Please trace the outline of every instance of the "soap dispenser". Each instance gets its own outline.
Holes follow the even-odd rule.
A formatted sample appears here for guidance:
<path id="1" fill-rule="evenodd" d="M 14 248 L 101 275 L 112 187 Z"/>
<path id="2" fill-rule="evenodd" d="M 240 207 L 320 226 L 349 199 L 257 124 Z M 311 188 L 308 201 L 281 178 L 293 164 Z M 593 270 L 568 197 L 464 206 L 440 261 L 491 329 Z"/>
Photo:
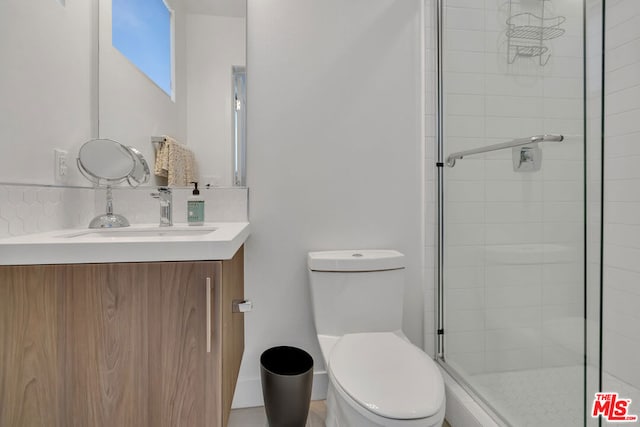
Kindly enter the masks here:
<path id="1" fill-rule="evenodd" d="M 200 196 L 200 192 L 198 188 L 198 182 L 191 182 L 195 185 L 191 195 L 188 199 L 187 204 L 187 220 L 189 225 L 204 225 L 204 198 Z"/>

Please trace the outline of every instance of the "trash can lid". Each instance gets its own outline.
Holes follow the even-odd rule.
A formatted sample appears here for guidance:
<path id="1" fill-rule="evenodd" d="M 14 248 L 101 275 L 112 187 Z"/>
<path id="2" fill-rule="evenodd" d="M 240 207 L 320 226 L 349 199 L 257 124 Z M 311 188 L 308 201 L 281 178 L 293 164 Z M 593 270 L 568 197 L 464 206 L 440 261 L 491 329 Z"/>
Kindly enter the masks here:
<path id="1" fill-rule="evenodd" d="M 305 373 L 313 368 L 313 358 L 305 351 L 296 347 L 284 346 L 277 346 L 269 349 L 263 352 L 260 359 L 261 365 L 267 370 L 275 374 L 282 375 L 299 375 Z"/>

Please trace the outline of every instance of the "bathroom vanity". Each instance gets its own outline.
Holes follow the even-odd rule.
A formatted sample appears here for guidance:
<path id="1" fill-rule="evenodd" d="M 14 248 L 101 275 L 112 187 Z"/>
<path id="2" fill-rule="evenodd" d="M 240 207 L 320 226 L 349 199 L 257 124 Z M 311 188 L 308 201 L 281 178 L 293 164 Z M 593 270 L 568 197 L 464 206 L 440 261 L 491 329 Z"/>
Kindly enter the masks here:
<path id="1" fill-rule="evenodd" d="M 159 261 L 142 260 L 130 255 L 126 262 L 116 260 L 127 255 L 127 243 L 121 239 L 132 239 L 129 246 L 146 257 L 140 249 L 166 244 L 152 241 L 160 236 L 115 238 L 111 245 L 121 250 L 107 262 L 98 262 L 88 253 L 77 262 L 0 265 L 0 425 L 5 426 L 177 426 L 226 426 L 244 347 L 244 315 L 232 307 L 243 299 L 244 241 L 248 234 L 248 224 L 244 223 L 240 231 L 218 244 L 227 247 L 219 259 L 171 260 L 171 239 L 177 247 L 194 239 L 206 247 L 207 237 L 179 236 L 161 239 L 170 247 Z M 0 251 L 24 247 L 26 236 L 0 242 Z M 36 253 L 38 244 L 46 246 L 47 236 L 30 245 Z M 83 244 L 107 238 L 94 236 Z M 81 249 L 83 242 L 65 244 Z M 215 252 L 216 242 L 209 241 L 210 248 Z M 107 249 L 110 242 L 98 243 Z M 59 247 L 58 252 L 74 253 Z"/>

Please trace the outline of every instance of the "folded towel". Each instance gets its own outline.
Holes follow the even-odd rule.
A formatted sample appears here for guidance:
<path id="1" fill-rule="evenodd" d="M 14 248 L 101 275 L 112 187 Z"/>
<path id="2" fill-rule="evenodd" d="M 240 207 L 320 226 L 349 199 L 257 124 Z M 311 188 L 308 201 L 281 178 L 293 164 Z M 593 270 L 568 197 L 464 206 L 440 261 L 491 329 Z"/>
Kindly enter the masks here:
<path id="1" fill-rule="evenodd" d="M 157 151 L 154 172 L 156 176 L 167 178 L 167 186 L 188 186 L 190 182 L 197 181 L 197 167 L 193 152 L 170 136 L 164 136 L 165 141 Z"/>

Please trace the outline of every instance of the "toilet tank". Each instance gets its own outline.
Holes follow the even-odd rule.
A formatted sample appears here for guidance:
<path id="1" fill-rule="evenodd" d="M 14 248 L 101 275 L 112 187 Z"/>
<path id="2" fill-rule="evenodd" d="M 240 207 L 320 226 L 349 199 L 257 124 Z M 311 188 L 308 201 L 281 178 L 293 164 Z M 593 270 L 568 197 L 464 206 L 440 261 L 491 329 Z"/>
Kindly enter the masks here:
<path id="1" fill-rule="evenodd" d="M 307 264 L 309 273 L 314 318 L 317 334 L 322 335 L 335 335 L 340 336 L 348 333 L 369 332 L 383 332 L 401 330 L 402 320 L 404 285 L 404 255 L 394 250 L 349 250 L 347 251 L 334 251 L 312 252 L 308 254 Z"/>

